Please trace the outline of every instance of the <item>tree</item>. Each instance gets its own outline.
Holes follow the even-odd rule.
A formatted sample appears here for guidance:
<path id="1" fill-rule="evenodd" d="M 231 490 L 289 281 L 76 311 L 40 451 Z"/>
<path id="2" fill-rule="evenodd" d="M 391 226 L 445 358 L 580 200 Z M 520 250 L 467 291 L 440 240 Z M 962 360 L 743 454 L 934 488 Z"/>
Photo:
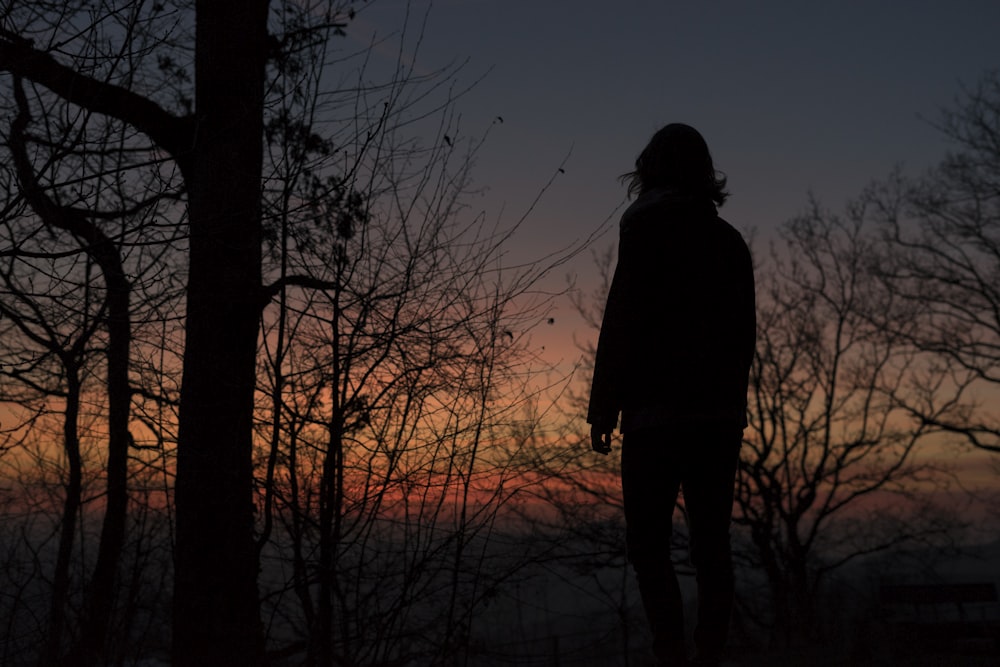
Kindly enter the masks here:
<path id="1" fill-rule="evenodd" d="M 814 638 L 830 619 L 822 614 L 821 602 L 827 585 L 847 564 L 906 543 L 945 540 L 961 527 L 952 525 L 924 492 L 939 490 L 948 480 L 946 466 L 919 455 L 924 440 L 941 431 L 933 424 L 912 419 L 905 402 L 919 395 L 932 416 L 946 413 L 949 403 L 940 390 L 943 377 L 909 341 L 906 328 L 882 326 L 888 312 L 897 323 L 917 326 L 905 311 L 911 307 L 872 277 L 880 247 L 869 209 L 859 203 L 840 217 L 814 203 L 807 212 L 783 225 L 768 257 L 757 262 L 758 342 L 750 379 L 748 414 L 734 506 L 734 554 L 742 575 L 738 589 L 740 620 L 762 624 L 775 648 Z M 616 526 L 595 538 L 605 512 L 619 500 L 608 482 L 616 477 L 613 460 L 588 463 L 585 456 L 562 455 L 540 460 L 536 468 L 550 472 L 554 480 L 539 488 L 558 511 L 556 524 L 590 530 L 588 539 L 613 554 Z M 597 310 L 584 298 L 577 298 L 578 309 L 595 332 L 598 328 L 608 280 L 591 295 Z M 686 542 L 682 501 L 675 516 L 675 556 L 684 572 Z M 595 255 L 599 273 L 607 278 L 613 267 L 613 253 Z M 570 402 L 582 417 L 586 408 L 586 395 L 576 395 Z M 583 378 L 594 348 L 583 341 Z M 590 451 L 581 435 L 580 452 Z M 590 497 L 601 511 L 592 512 Z"/>
<path id="2" fill-rule="evenodd" d="M 177 533 L 174 596 L 174 656 L 176 664 L 256 664 L 261 658 L 262 640 L 258 610 L 252 504 L 252 432 L 258 322 L 262 300 L 260 248 L 262 229 L 260 195 L 263 131 L 263 106 L 268 37 L 268 1 L 195 2 L 192 62 L 195 74 L 192 112 L 172 113 L 132 63 L 147 49 L 171 42 L 141 43 L 155 30 L 150 24 L 166 21 L 174 31 L 189 34 L 190 26 L 173 16 L 163 20 L 165 4 L 125 6 L 122 12 L 131 21 L 122 34 L 109 27 L 105 35 L 122 47 L 118 54 L 88 53 L 61 55 L 87 39 L 57 39 L 70 22 L 83 36 L 114 22 L 120 12 L 100 3 L 70 6 L 12 6 L 5 14 L 0 46 L 0 70 L 44 87 L 73 107 L 114 118 L 141 132 L 176 163 L 184 182 L 189 239 L 184 377 L 180 400 L 176 497 Z M 87 66 L 90 55 L 97 55 L 95 67 Z M 96 21 L 88 26 L 90 8 Z M 183 13 L 184 5 L 169 8 Z"/>
<path id="3" fill-rule="evenodd" d="M 290 563 L 285 576 L 265 587 L 267 607 L 283 619 L 272 631 L 283 653 L 303 652 L 307 664 L 327 665 L 335 662 L 459 661 L 472 647 L 474 614 L 530 556 L 490 540 L 494 530 L 505 530 L 506 506 L 525 483 L 505 441 L 537 426 L 528 408 L 539 392 L 532 386 L 539 363 L 528 344 L 528 332 L 544 319 L 548 298 L 532 296 L 530 289 L 562 256 L 511 270 L 503 267 L 502 248 L 524 219 L 493 227 L 464 207 L 475 150 L 484 138 L 464 138 L 449 96 L 441 103 L 425 95 L 439 80 L 399 74 L 384 89 L 343 93 L 369 128 L 364 137 L 333 140 L 292 119 L 326 117 L 329 107 L 345 104 L 334 95 L 311 92 L 308 81 L 290 84 L 297 91 L 272 118 L 270 156 L 285 176 L 267 201 L 266 258 L 273 299 L 265 311 L 260 390 L 269 397 L 260 412 L 262 532 L 259 544 L 264 564 Z M 441 123 L 427 141 L 415 140 L 401 130 L 413 120 L 433 115 Z M 296 607 L 279 594 L 291 590 Z"/>
<path id="4" fill-rule="evenodd" d="M 4 334 L 10 345 L 3 371 L 7 379 L 3 398 L 6 402 L 21 406 L 24 414 L 35 418 L 32 430 L 39 432 L 37 416 L 43 410 L 32 407 L 46 400 L 62 401 L 60 442 L 67 466 L 61 512 L 59 512 L 57 553 L 51 574 L 52 586 L 44 643 L 48 661 L 55 665 L 61 657 L 71 590 L 72 562 L 84 492 L 84 448 L 80 431 L 81 413 L 85 411 L 85 377 L 93 360 L 96 311 L 92 298 L 86 292 L 82 300 L 76 285 L 67 292 L 58 285 L 49 285 L 47 304 L 32 298 L 40 282 L 36 278 L 25 285 L 16 268 L 17 260 L 11 257 L 11 264 L 3 268 L 4 297 L 0 312 L 5 323 Z M 83 317 L 68 322 L 64 310 L 69 301 Z M 26 430 L 15 426 L 10 433 L 22 432 L 17 444 L 25 448 Z M 27 482 L 32 486 L 46 484 L 38 478 Z"/>
<path id="5" fill-rule="evenodd" d="M 772 642 L 782 645 L 811 638 L 821 625 L 817 607 L 826 581 L 847 563 L 911 540 L 929 540 L 947 533 L 949 526 L 935 521 L 935 513 L 926 511 L 921 495 L 943 481 L 940 464 L 916 456 L 921 441 L 936 430 L 927 422 L 911 420 L 902 405 L 918 391 L 937 416 L 937 398 L 925 382 L 928 376 L 919 354 L 908 345 L 904 319 L 890 332 L 876 323 L 874 313 L 899 312 L 896 296 L 870 277 L 876 246 L 863 207 L 851 207 L 845 216 L 832 215 L 814 203 L 807 213 L 784 224 L 779 237 L 785 243 L 772 249 L 768 262 L 758 268 L 758 340 L 749 389 L 749 425 L 746 429 L 738 479 L 734 523 L 749 542 L 737 552 L 766 586 Z"/>
<path id="6" fill-rule="evenodd" d="M 37 415 L 58 408 L 62 421 L 61 445 L 67 462 L 59 544 L 53 568 L 53 589 L 44 644 L 47 663 L 92 664 L 103 651 L 108 637 L 112 611 L 119 589 L 118 572 L 126 542 L 131 414 L 131 357 L 135 319 L 143 320 L 147 308 L 132 305 L 134 289 L 154 302 L 162 298 L 162 289 L 150 289 L 148 279 L 158 251 L 145 250 L 158 233 L 144 231 L 176 196 L 170 189 L 130 190 L 123 183 L 131 178 L 158 183 L 155 160 L 147 162 L 148 144 L 116 121 L 84 110 L 65 107 L 69 121 L 41 112 L 55 98 L 16 74 L 11 79 L 10 124 L 4 142 L 10 154 L 6 202 L 2 312 L 11 326 L 5 352 L 6 387 L 23 386 L 28 392 L 4 398 Z M 102 505 L 101 531 L 92 570 L 85 579 L 81 602 L 71 598 L 71 553 L 86 554 L 77 565 L 84 568 L 91 554 L 85 539 L 90 523 L 88 506 Z M 95 430 L 104 431 L 106 446 L 96 474 L 90 471 L 87 451 Z M 87 482 L 92 479 L 104 486 L 96 495 Z M 62 369 L 53 377 L 53 361 Z M 76 606 L 78 618 L 66 615 Z"/>
<path id="7" fill-rule="evenodd" d="M 908 310 L 919 326 L 899 332 L 898 317 L 884 323 L 905 336 L 915 348 L 933 355 L 948 376 L 953 405 L 946 413 L 934 414 L 918 401 L 908 401 L 905 408 L 916 418 L 964 439 L 969 444 L 987 452 L 1000 452 L 1000 415 L 992 407 L 1000 381 L 1000 72 L 995 70 L 985 73 L 973 88 L 964 89 L 952 108 L 944 111 L 937 127 L 954 147 L 938 166 L 919 178 L 907 178 L 898 173 L 871 188 L 866 195 L 873 215 L 882 226 L 884 237 L 878 276 L 898 299 L 910 306 Z"/>

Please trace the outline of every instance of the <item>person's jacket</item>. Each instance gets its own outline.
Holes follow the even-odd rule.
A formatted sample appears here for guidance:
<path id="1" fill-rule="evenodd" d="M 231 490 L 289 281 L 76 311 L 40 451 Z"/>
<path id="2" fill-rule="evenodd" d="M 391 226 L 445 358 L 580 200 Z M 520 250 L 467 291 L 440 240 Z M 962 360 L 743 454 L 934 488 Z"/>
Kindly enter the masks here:
<path id="1" fill-rule="evenodd" d="M 748 376 L 755 348 L 756 326 L 754 281 L 751 254 L 741 234 L 718 215 L 712 200 L 691 198 L 668 190 L 645 191 L 624 213 L 621 221 L 618 260 L 608 295 L 595 360 L 587 422 L 607 432 L 617 425 L 619 412 L 623 413 L 623 431 L 630 421 L 707 419 L 745 425 Z"/>

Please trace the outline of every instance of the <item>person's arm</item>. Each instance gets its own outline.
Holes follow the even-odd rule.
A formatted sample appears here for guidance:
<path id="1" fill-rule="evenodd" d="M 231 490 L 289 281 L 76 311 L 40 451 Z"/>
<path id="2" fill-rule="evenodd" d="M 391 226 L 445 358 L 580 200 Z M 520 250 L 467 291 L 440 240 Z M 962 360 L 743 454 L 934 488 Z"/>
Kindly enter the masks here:
<path id="1" fill-rule="evenodd" d="M 591 443 L 594 451 L 604 454 L 610 453 L 612 431 L 616 428 L 621 407 L 621 376 L 624 347 L 624 321 L 627 309 L 625 301 L 628 290 L 627 263 L 622 259 L 627 258 L 626 243 L 620 243 L 618 260 L 609 290 L 595 356 L 587 421 L 591 426 Z"/>

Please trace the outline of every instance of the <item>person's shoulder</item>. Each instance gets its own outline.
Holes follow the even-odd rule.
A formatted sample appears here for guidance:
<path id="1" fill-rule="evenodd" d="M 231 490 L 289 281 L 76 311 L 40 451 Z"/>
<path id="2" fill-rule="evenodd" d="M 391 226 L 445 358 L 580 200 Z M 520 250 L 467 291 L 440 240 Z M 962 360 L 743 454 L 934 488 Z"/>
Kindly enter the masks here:
<path id="1" fill-rule="evenodd" d="M 664 211 L 665 199 L 660 191 L 654 190 L 642 193 L 627 207 L 622 216 L 620 226 L 623 233 L 637 231 L 657 222 L 662 218 Z"/>
<path id="2" fill-rule="evenodd" d="M 730 221 L 717 213 L 714 217 L 714 222 L 722 229 L 726 230 L 726 233 L 732 234 L 733 233 L 742 236 L 739 231 Z"/>
<path id="3" fill-rule="evenodd" d="M 714 221 L 721 233 L 734 243 L 737 242 L 741 245 L 747 246 L 746 240 L 742 232 L 726 219 L 716 214 Z"/>

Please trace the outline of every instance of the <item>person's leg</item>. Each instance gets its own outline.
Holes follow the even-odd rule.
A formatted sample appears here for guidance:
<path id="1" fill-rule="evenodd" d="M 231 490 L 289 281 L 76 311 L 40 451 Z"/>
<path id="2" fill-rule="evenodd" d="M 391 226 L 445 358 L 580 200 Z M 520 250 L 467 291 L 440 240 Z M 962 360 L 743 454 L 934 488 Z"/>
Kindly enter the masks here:
<path id="1" fill-rule="evenodd" d="M 731 522 L 736 472 L 742 433 L 739 429 L 712 426 L 690 434 L 690 456 L 685 462 L 682 484 L 684 500 L 689 522 L 691 546 L 691 559 L 696 571 L 698 598 L 697 621 L 694 638 L 698 658 L 711 665 L 720 658 L 727 641 L 734 594 L 734 581 L 729 532 Z"/>
<path id="2" fill-rule="evenodd" d="M 653 652 L 664 665 L 685 665 L 686 661 L 682 597 L 670 553 L 673 513 L 680 482 L 679 472 L 668 456 L 669 449 L 661 433 L 652 429 L 626 433 L 622 447 L 622 482 L 625 519 L 627 556 L 634 569 L 643 605 L 653 638 Z"/>

